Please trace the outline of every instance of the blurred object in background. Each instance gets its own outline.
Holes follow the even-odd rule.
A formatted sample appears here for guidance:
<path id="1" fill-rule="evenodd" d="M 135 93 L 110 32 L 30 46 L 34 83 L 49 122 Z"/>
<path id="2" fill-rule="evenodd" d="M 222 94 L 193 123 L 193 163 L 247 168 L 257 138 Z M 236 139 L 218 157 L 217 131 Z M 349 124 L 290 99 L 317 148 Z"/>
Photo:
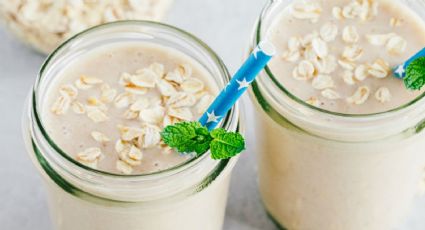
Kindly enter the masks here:
<path id="1" fill-rule="evenodd" d="M 121 20 L 145 20 L 160 21 L 168 10 L 173 0 L 0 0 L 0 17 L 11 31 L 23 41 L 39 51 L 46 54 L 51 52 L 62 42 L 69 37 L 90 27 L 104 23 Z"/>

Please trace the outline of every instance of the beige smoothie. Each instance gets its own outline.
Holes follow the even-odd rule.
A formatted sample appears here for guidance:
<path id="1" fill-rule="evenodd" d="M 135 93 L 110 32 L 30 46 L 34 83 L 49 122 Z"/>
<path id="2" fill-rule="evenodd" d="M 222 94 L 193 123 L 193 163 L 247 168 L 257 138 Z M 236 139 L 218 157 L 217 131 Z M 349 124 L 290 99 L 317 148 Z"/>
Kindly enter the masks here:
<path id="1" fill-rule="evenodd" d="M 354 1 L 335 0 L 331 1 L 295 1 L 292 6 L 283 10 L 270 29 L 268 37 L 277 47 L 280 52 L 281 56 L 273 60 L 269 66 L 273 73 L 281 84 L 295 96 L 315 106 L 334 112 L 349 114 L 368 114 L 388 111 L 410 102 L 423 92 L 406 90 L 401 81 L 391 76 L 391 68 L 402 63 L 424 47 L 425 43 L 425 24 L 416 14 L 396 1 Z"/>
<path id="2" fill-rule="evenodd" d="M 175 122 L 196 120 L 202 115 L 212 101 L 213 97 L 218 91 L 217 87 L 207 72 L 195 61 L 182 53 L 156 45 L 134 43 L 128 44 L 113 45 L 99 49 L 75 61 L 60 73 L 55 82 L 48 90 L 48 96 L 46 105 L 43 109 L 43 116 L 46 129 L 55 143 L 65 152 L 79 162 L 93 168 L 112 173 L 127 174 L 137 174 L 150 173 L 165 170 L 183 163 L 192 156 L 177 153 L 161 142 L 160 131 L 166 126 Z"/>
<path id="3" fill-rule="evenodd" d="M 269 71 L 259 78 L 251 92 L 258 110 L 259 172 L 261 194 L 267 210 L 277 223 L 290 230 L 353 230 L 357 229 L 374 230 L 394 229 L 402 223 L 418 190 L 418 186 L 423 177 L 425 163 L 423 134 L 421 124 L 424 117 L 425 101 L 419 100 L 423 92 L 406 90 L 403 81 L 392 76 L 392 68 L 406 60 L 425 46 L 425 25 L 422 19 L 402 1 L 393 0 L 334 0 L 330 1 L 313 0 L 309 1 L 276 1 L 267 6 L 261 18 L 261 28 L 258 33 L 275 44 L 279 55 L 268 65 Z"/>
<path id="4" fill-rule="evenodd" d="M 220 88 L 226 84 L 229 78 L 228 72 L 218 57 L 204 44 L 190 35 L 171 26 L 143 21 L 125 21 L 96 27 L 76 36 L 55 51 L 43 65 L 28 104 L 28 113 L 23 124 L 28 151 L 35 165 L 46 182 L 51 216 L 55 230 L 91 230 L 95 229 L 110 230 L 124 229 L 129 230 L 172 230 L 176 229 L 199 230 L 218 230 L 222 228 L 231 170 L 237 159 L 215 161 L 207 154 L 196 157 L 190 154 L 181 154 L 167 147 L 161 140 L 160 131 L 166 126 L 177 122 L 197 120 L 209 106 Z M 237 131 L 239 115 L 235 106 L 220 125 L 228 130 Z"/>

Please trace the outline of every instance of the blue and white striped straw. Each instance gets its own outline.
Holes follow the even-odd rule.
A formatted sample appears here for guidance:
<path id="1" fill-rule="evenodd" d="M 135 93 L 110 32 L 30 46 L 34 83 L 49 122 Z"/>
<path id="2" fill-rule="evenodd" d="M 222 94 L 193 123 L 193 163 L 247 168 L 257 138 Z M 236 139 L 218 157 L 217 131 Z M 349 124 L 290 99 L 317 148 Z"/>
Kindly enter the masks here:
<path id="1" fill-rule="evenodd" d="M 403 79 L 406 75 L 406 71 L 407 67 L 410 63 L 418 58 L 423 57 L 425 57 L 425 48 L 424 48 L 409 59 L 405 62 L 397 66 L 393 69 L 394 75 L 398 78 Z"/>
<path id="2" fill-rule="evenodd" d="M 232 78 L 226 87 L 220 93 L 200 119 L 199 122 L 210 130 L 214 129 L 217 125 L 236 102 L 247 89 L 249 85 L 253 82 L 256 77 L 263 69 L 275 53 L 275 49 L 273 45 L 266 41 L 261 41 L 253 51 L 249 57 Z"/>

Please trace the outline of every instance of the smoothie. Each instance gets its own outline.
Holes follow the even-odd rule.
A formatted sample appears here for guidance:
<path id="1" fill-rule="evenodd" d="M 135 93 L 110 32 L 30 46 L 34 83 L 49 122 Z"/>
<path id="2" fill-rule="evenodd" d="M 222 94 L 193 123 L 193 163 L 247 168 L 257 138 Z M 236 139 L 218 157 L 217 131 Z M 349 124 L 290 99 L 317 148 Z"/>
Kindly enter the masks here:
<path id="1" fill-rule="evenodd" d="M 425 136 L 422 130 L 425 108 L 422 91 L 410 91 L 405 88 L 402 81 L 392 76 L 391 68 L 404 61 L 425 46 L 425 23 L 413 9 L 423 12 L 424 7 L 420 2 L 380 0 L 370 1 L 335 0 L 331 1 L 312 0 L 308 1 L 275 1 L 268 4 L 262 13 L 255 42 L 264 39 L 272 40 L 280 54 L 269 64 L 268 69 L 254 84 L 251 93 L 258 111 L 256 115 L 259 149 L 258 157 L 260 190 L 264 204 L 271 217 L 281 226 L 290 230 L 353 230 L 357 229 L 374 230 L 394 229 L 402 223 L 418 190 L 418 186 L 423 179 Z"/>
<path id="2" fill-rule="evenodd" d="M 192 157 L 177 153 L 161 142 L 160 131 L 166 126 L 175 122 L 195 120 L 201 116 L 212 101 L 218 90 L 210 75 L 195 61 L 182 53 L 172 49 L 156 45 L 130 43 L 103 47 L 73 62 L 57 76 L 54 83 L 47 91 L 47 102 L 43 109 L 43 119 L 47 132 L 56 144 L 65 152 L 82 164 L 107 172 L 125 174 L 135 174 L 150 173 L 165 170 L 183 163 Z"/>
<path id="3" fill-rule="evenodd" d="M 391 76 L 391 68 L 403 62 L 425 46 L 425 23 L 413 12 L 396 1 L 385 0 L 381 1 L 354 1 L 334 0 L 332 1 L 295 1 L 293 5 L 284 9 L 269 30 L 268 38 L 276 45 L 281 54 L 280 58 L 274 59 L 269 66 L 271 70 L 281 84 L 295 96 L 314 106 L 335 112 L 347 114 L 369 114 L 387 111 L 408 103 L 423 92 L 406 90 L 401 81 Z"/>
<path id="4" fill-rule="evenodd" d="M 115 230 L 119 229 L 134 230 L 147 229 L 168 230 L 179 229 L 196 230 L 200 229 L 217 230 L 222 228 L 231 170 L 237 159 L 215 161 L 207 154 L 198 157 L 179 154 L 163 144 L 159 133 L 164 126 L 185 120 L 197 120 L 207 108 L 220 88 L 224 87 L 230 78 L 225 66 L 210 48 L 191 35 L 171 26 L 145 21 L 124 21 L 95 27 L 72 38 L 57 49 L 44 63 L 31 95 L 23 122 L 25 138 L 29 154 L 47 185 L 49 206 L 54 229 L 65 230 Z M 227 130 L 236 131 L 239 126 L 237 104 L 226 116 L 220 125 Z"/>

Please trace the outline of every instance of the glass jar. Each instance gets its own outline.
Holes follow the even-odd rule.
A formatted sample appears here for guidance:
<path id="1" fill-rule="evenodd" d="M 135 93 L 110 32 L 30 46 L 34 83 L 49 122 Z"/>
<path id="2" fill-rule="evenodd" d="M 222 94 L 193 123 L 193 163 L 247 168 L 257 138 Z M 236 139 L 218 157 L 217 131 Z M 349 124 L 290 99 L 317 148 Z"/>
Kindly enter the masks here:
<path id="1" fill-rule="evenodd" d="M 233 167 L 238 158 L 216 161 L 206 154 L 190 160 L 181 165 L 163 171 L 141 175 L 118 175 L 89 168 L 79 163 L 62 151 L 46 133 L 40 111 L 46 97 L 45 92 L 59 71 L 73 60 L 100 46 L 126 42 L 137 41 L 158 44 L 176 49 L 195 59 L 214 77 L 213 81 L 221 88 L 226 85 L 230 77 L 225 65 L 209 47 L 197 38 L 181 30 L 167 25 L 144 21 L 124 21 L 95 27 L 73 37 L 62 45 L 50 55 L 43 65 L 28 101 L 23 119 L 23 129 L 28 151 L 34 163 L 44 178 L 47 186 L 49 206 L 55 229 L 68 230 L 85 230 L 100 229 L 104 230 L 131 229 L 182 229 L 193 230 L 206 229 L 217 230 L 222 228 L 230 176 Z M 221 125 L 225 129 L 234 131 L 239 129 L 239 114 L 237 104 L 226 116 Z"/>
<path id="2" fill-rule="evenodd" d="M 407 104 L 393 110 L 381 113 L 360 115 L 339 114 L 314 107 L 296 97 L 278 82 L 271 69 L 267 67 L 254 83 L 250 92 L 251 98 L 256 107 L 257 134 L 258 148 L 259 185 L 264 205 L 272 219 L 283 228 L 307 230 L 313 229 L 340 230 L 369 230 L 392 229 L 403 221 L 412 204 L 412 200 L 418 193 L 418 186 L 424 176 L 425 156 L 425 133 L 422 129 L 425 125 L 425 95 L 420 96 Z M 251 50 L 262 40 L 278 14 L 293 1 L 287 0 L 268 1 L 262 12 L 255 28 L 250 47 Z M 425 1 L 405 1 L 401 2 L 413 10 L 423 18 L 425 17 Z"/>

